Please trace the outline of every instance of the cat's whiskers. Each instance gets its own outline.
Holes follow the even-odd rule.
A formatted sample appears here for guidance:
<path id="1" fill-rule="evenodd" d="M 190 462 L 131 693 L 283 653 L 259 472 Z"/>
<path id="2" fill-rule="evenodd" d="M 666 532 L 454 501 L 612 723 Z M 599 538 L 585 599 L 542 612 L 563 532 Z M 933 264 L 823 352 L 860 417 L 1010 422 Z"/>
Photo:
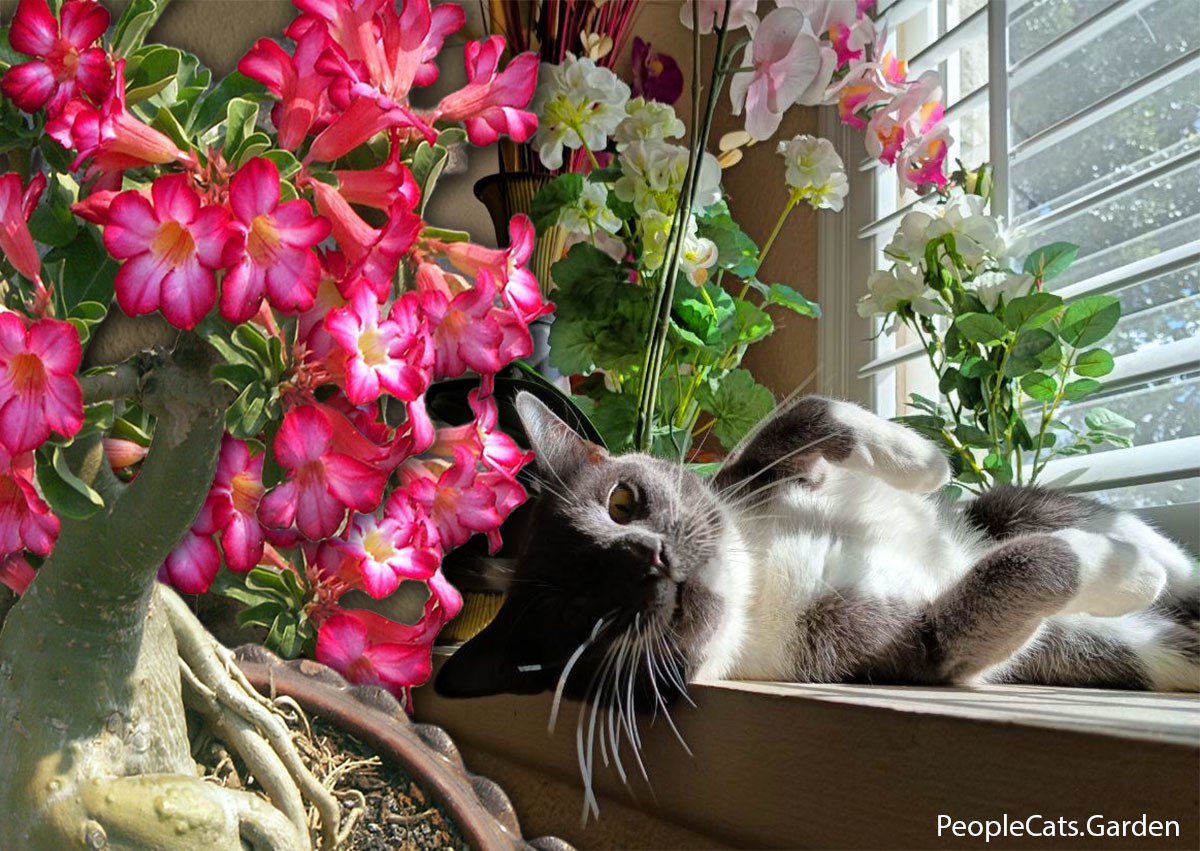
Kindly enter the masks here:
<path id="1" fill-rule="evenodd" d="M 817 438 L 797 448 L 790 450 L 769 463 L 763 466 L 753 473 L 720 489 L 717 493 L 723 498 L 729 496 L 766 472 L 798 455 L 806 452 L 815 446 L 828 439 L 848 433 L 845 429 L 838 429 Z M 771 481 L 768 486 L 776 483 Z"/>
<path id="2" fill-rule="evenodd" d="M 548 730 L 550 734 L 554 733 L 559 710 L 564 690 L 571 671 L 578 660 L 608 623 L 607 619 L 613 613 L 598 620 L 589 637 L 583 642 L 578 647 L 569 658 L 558 680 L 553 698 Z"/>

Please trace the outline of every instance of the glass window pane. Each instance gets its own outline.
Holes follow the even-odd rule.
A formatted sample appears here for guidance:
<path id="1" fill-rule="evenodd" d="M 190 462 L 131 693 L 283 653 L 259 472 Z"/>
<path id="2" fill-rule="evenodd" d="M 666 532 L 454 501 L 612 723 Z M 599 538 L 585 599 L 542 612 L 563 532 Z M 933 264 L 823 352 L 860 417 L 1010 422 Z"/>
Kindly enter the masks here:
<path id="1" fill-rule="evenodd" d="M 1200 265 L 1194 265 L 1186 268 L 1120 289 L 1114 293 L 1121 301 L 1122 317 L 1113 335 L 1104 341 L 1104 346 L 1114 355 L 1128 354 L 1144 348 L 1190 338 L 1200 334 Z"/>
<path id="2" fill-rule="evenodd" d="M 1194 0 L 1159 0 L 1136 15 L 1117 15 L 1112 25 L 1096 38 L 1014 88 L 1011 93 L 1010 116 L 1012 141 L 1016 142 L 1034 134 L 1124 88 L 1200 46 L 1200 20 Z"/>
<path id="3" fill-rule="evenodd" d="M 1112 5 L 1117 0 L 1030 0 L 1016 9 L 1009 22 L 1009 40 L 1010 62 L 1019 62 L 1065 33 Z"/>
<path id="4" fill-rule="evenodd" d="M 1179 438 L 1194 436 L 1200 433 L 1200 374 L 1176 376 L 1109 395 L 1089 398 L 1079 403 L 1064 405 L 1060 410 L 1060 418 L 1078 431 L 1086 428 L 1085 419 L 1088 412 L 1097 408 L 1106 408 L 1127 418 L 1135 424 L 1132 438 L 1135 445 L 1151 444 Z M 1093 449 L 1093 454 L 1111 450 L 1118 447 L 1103 446 Z"/>

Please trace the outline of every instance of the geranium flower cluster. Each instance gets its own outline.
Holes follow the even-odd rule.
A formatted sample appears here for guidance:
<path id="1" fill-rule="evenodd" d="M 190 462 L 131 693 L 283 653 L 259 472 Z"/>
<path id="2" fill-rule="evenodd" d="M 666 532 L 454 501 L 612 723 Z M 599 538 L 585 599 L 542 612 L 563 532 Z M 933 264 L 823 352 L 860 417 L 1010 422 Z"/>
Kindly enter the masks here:
<path id="1" fill-rule="evenodd" d="M 274 136 L 251 151 L 214 143 L 150 127 L 126 102 L 126 64 L 101 43 L 109 15 L 95 0 L 66 0 L 57 19 L 44 0 L 21 0 L 10 34 L 12 48 L 32 58 L 5 73 L 1 90 L 70 153 L 82 188 L 72 210 L 99 229 L 105 250 L 120 265 L 113 282 L 116 304 L 130 316 L 159 312 L 174 326 L 212 339 L 259 339 L 280 363 L 261 378 L 272 382 L 273 415 L 225 436 L 210 493 L 192 528 L 162 566 L 161 577 L 188 594 L 207 591 L 222 565 L 242 573 L 264 564 L 296 572 L 309 591 L 303 616 L 316 626 L 315 655 L 355 682 L 378 682 L 399 694 L 428 677 L 431 640 L 462 603 L 438 569 L 443 555 L 479 532 L 499 547 L 498 526 L 526 496 L 515 475 L 530 458 L 498 428 L 493 374 L 532 349 L 528 323 L 552 309 L 525 265 L 532 253 L 533 227 L 524 215 L 513 218 L 510 248 L 491 250 L 426 227 L 421 214 L 431 181 L 419 182 L 410 165 L 419 151 L 428 155 L 448 128 L 461 126 L 469 142 L 486 146 L 502 135 L 525 142 L 538 127 L 528 105 L 536 84 L 536 57 L 526 53 L 499 67 L 505 41 L 497 35 L 465 45 L 467 84 L 424 111 L 409 103 L 411 89 L 435 82 L 440 47 L 465 22 L 462 8 L 419 0 L 294 1 L 300 13 L 286 31 L 291 47 L 260 39 L 238 66 L 274 99 Z M 35 451 L 79 434 L 84 423 L 78 327 L 61 319 L 27 223 L 46 179 L 0 176 L 0 250 L 32 294 L 0 315 L 0 579 L 22 591 L 33 573 L 26 555 L 49 555 L 60 524 L 34 485 Z M 427 583 L 432 594 L 418 625 L 402 625 L 337 605 L 343 593 L 357 588 L 378 599 L 392 593 L 403 579 Z M 478 372 L 481 386 L 470 396 L 475 419 L 463 427 L 437 428 L 423 401 L 433 381 Z M 146 449 L 116 435 L 110 441 L 114 466 L 133 476 Z"/>
<path id="2" fill-rule="evenodd" d="M 792 105 L 836 104 L 843 123 L 865 131 L 867 154 L 895 167 L 902 187 L 945 186 L 944 164 L 951 138 L 943 117 L 942 92 L 937 73 L 930 71 L 910 81 L 905 64 L 886 49 L 887 29 L 878 30 L 867 13 L 875 0 L 777 0 L 777 8 L 758 18 L 758 0 L 730 0 L 728 30 L 748 29 L 750 39 L 738 65 L 743 70 L 731 78 L 730 95 L 735 114 L 746 113 L 746 132 L 755 140 L 769 139 L 778 130 L 784 114 Z M 726 15 L 726 0 L 694 0 L 700 4 L 700 32 L 712 32 Z M 692 0 L 684 1 L 680 19 L 689 29 L 693 23 Z"/>

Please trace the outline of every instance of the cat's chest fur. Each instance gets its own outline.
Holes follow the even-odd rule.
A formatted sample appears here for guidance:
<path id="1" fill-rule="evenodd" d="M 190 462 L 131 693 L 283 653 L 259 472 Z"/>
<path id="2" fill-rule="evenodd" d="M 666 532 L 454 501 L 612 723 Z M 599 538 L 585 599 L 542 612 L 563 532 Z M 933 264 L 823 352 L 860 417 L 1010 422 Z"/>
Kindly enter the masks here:
<path id="1" fill-rule="evenodd" d="M 799 643 L 809 639 L 817 610 L 828 613 L 851 601 L 859 612 L 876 607 L 894 612 L 920 609 L 964 573 L 977 555 L 981 542 L 937 504 L 919 496 L 895 490 L 875 479 L 848 471 L 832 470 L 819 490 L 791 487 L 766 504 L 729 513 L 734 528 L 718 578 L 725 590 L 726 604 L 720 627 L 709 644 L 697 679 L 723 678 L 777 680 L 793 677 Z"/>

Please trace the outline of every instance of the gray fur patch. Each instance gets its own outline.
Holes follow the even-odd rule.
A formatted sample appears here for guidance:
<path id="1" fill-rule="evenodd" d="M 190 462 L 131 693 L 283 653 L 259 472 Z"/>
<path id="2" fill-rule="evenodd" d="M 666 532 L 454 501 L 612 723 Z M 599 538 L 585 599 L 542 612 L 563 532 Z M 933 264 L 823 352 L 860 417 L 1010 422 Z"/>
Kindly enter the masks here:
<path id="1" fill-rule="evenodd" d="M 996 540 L 1005 540 L 1017 535 L 1050 532 L 1064 529 L 1085 527 L 1089 520 L 1112 516 L 1113 510 L 1095 501 L 1037 487 L 1005 485 L 998 485 L 971 502 L 964 510 L 964 517 L 972 525 Z"/>
<path id="2" fill-rule="evenodd" d="M 833 593 L 819 599 L 806 609 L 798 620 L 791 648 L 795 658 L 794 679 L 803 682 L 871 681 L 876 682 L 911 681 L 924 666 L 925 651 L 921 641 L 919 613 L 894 601 L 848 597 Z"/>
<path id="3" fill-rule="evenodd" d="M 1011 664 L 1005 666 L 989 681 L 1003 683 L 1025 683 L 1058 686 L 1090 687 L 1139 690 L 1150 687 L 1149 678 L 1135 651 L 1120 641 L 1084 623 L 1072 623 L 1051 620 L 1046 622 L 1044 627 L 1030 645 L 1014 657 Z"/>

